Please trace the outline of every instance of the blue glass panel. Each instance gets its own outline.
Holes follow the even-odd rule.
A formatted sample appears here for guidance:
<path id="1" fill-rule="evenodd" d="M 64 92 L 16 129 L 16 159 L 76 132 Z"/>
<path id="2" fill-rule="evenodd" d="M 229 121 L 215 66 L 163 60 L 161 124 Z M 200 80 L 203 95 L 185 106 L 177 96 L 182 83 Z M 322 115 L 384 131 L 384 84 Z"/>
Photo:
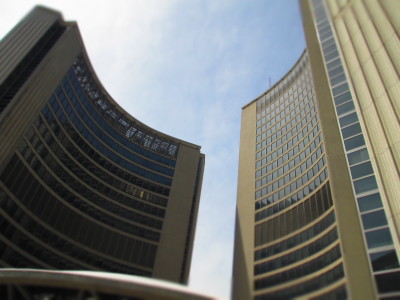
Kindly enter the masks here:
<path id="1" fill-rule="evenodd" d="M 374 248 L 393 244 L 390 232 L 388 228 L 382 228 L 384 229 L 380 229 L 366 233 L 366 236 L 368 248 Z"/>
<path id="2" fill-rule="evenodd" d="M 342 135 L 344 139 L 355 135 L 361 133 L 361 128 L 359 123 L 357 123 L 350 126 L 346 127 L 342 129 Z"/>
<path id="3" fill-rule="evenodd" d="M 388 250 L 390 251 L 385 251 L 371 254 L 370 256 L 374 272 L 375 271 L 380 271 L 399 267 L 398 259 L 395 250 Z"/>
<path id="4" fill-rule="evenodd" d="M 350 114 L 349 114 L 343 117 L 339 118 L 339 122 L 341 127 L 343 127 L 353 123 L 357 122 L 358 120 L 357 114 L 355 112 Z"/>
<path id="5" fill-rule="evenodd" d="M 369 161 L 364 163 L 351 167 L 351 174 L 353 179 L 359 178 L 373 173 L 373 171 L 371 163 Z"/>
<path id="6" fill-rule="evenodd" d="M 355 148 L 360 147 L 364 145 L 365 145 L 365 143 L 364 139 L 362 135 L 359 135 L 348 139 L 344 141 L 346 150 L 348 151 Z"/>
<path id="7" fill-rule="evenodd" d="M 357 199 L 359 206 L 360 211 L 362 212 L 382 207 L 382 204 L 381 199 L 379 193 L 376 193 L 374 194 L 362 197 L 357 198 Z"/>
<path id="8" fill-rule="evenodd" d="M 348 154 L 347 156 L 348 158 L 349 164 L 352 165 L 368 160 L 369 158 L 368 152 L 366 148 L 362 149 L 361 149 Z"/>
<path id="9" fill-rule="evenodd" d="M 340 115 L 355 109 L 354 104 L 352 101 L 350 101 L 346 103 L 337 107 L 337 111 L 338 115 Z"/>
<path id="10" fill-rule="evenodd" d="M 357 194 L 369 191 L 377 188 L 377 184 L 374 176 L 370 176 L 370 177 L 365 178 L 355 181 L 354 182 L 354 187 Z"/>
<path id="11" fill-rule="evenodd" d="M 365 230 L 373 228 L 382 226 L 387 225 L 387 221 L 385 213 L 383 209 L 382 210 L 376 211 L 362 215 L 362 219 L 363 225 Z"/>

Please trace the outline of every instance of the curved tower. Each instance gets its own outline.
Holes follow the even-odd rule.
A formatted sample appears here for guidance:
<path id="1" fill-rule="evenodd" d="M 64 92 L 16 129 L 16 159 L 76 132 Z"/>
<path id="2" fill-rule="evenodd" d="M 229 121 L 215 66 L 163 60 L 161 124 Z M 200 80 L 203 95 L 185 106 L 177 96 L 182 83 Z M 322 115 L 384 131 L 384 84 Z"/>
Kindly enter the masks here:
<path id="1" fill-rule="evenodd" d="M 323 287 L 334 286 L 334 294 L 344 294 L 343 264 L 331 191 L 317 102 L 307 53 L 305 51 L 292 70 L 272 88 L 243 108 L 239 175 L 233 293 L 234 298 L 245 299 L 251 293 L 258 299 L 288 299 L 314 291 L 316 286 Z M 248 283 L 242 278 L 246 274 L 250 279 Z M 241 266 L 244 260 L 247 267 Z M 254 246 L 246 248 L 245 244 Z M 245 290 L 246 283 L 249 290 Z M 248 201 L 251 196 L 254 200 Z"/>
<path id="2" fill-rule="evenodd" d="M 188 277 L 205 156 L 200 153 L 200 147 L 166 135 L 143 124 L 123 110 L 106 92 L 96 77 L 85 51 L 76 22 L 64 22 L 60 14 L 42 7 L 37 7 L 4 38 L 0 45 L 0 200 L 0 267 L 111 271 L 159 278 L 186 284 Z"/>
<path id="3" fill-rule="evenodd" d="M 399 166 L 400 125 L 398 96 L 400 89 L 398 49 L 400 45 L 398 20 L 393 12 L 400 7 L 398 1 L 369 1 L 301 0 L 307 48 L 293 68 L 267 92 L 243 107 L 242 114 L 232 295 L 234 299 L 348 299 L 397 299 L 400 294 L 399 235 L 399 189 L 400 185 Z"/>

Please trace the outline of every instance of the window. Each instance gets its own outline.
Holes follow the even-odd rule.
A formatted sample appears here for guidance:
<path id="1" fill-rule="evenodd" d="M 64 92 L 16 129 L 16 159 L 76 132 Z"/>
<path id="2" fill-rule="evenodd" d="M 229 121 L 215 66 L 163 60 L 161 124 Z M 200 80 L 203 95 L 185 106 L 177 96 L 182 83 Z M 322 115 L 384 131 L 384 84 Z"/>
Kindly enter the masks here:
<path id="1" fill-rule="evenodd" d="M 343 138 L 347 138 L 350 137 L 359 133 L 361 133 L 361 128 L 359 123 L 357 123 L 350 126 L 343 128 L 342 131 Z M 352 104 L 351 101 L 350 103 Z M 345 105 L 347 105 L 346 103 Z"/>
<path id="2" fill-rule="evenodd" d="M 392 241 L 390 233 L 388 228 L 385 228 L 377 230 L 368 232 L 367 231 L 366 236 L 368 248 L 375 248 L 392 244 Z"/>
<path id="3" fill-rule="evenodd" d="M 338 105 L 342 104 L 342 103 L 346 102 L 351 99 L 353 98 L 351 98 L 351 94 L 349 91 L 345 93 L 338 96 L 334 97 L 335 104 Z"/>
<path id="4" fill-rule="evenodd" d="M 377 184 L 374 176 L 371 176 L 369 177 L 355 181 L 354 182 L 354 187 L 357 194 L 358 194 L 372 190 L 377 188 Z"/>
<path id="5" fill-rule="evenodd" d="M 373 173 L 373 171 L 371 163 L 369 161 L 364 163 L 351 167 L 351 174 L 353 179 L 356 179 Z"/>
<path id="6" fill-rule="evenodd" d="M 368 152 L 366 148 L 352 152 L 347 155 L 350 166 L 351 165 L 359 163 L 369 159 L 369 157 Z M 352 126 L 354 126 L 353 124 Z"/>
<path id="7" fill-rule="evenodd" d="M 373 228 L 382 226 L 387 225 L 387 221 L 384 210 L 382 209 L 383 210 L 376 211 L 362 215 L 362 219 L 363 225 L 365 230 Z"/>
<path id="8" fill-rule="evenodd" d="M 338 115 L 341 115 L 352 110 L 354 110 L 355 106 L 354 108 L 354 103 L 351 101 L 350 101 L 346 103 L 337 107 L 337 111 Z"/>
<path id="9" fill-rule="evenodd" d="M 362 212 L 382 207 L 382 204 L 381 199 L 379 193 L 376 193 L 374 194 L 362 197 L 360 197 L 357 199 L 360 211 Z"/>
<path id="10" fill-rule="evenodd" d="M 358 120 L 357 114 L 355 113 L 356 112 L 352 113 L 343 117 L 339 118 L 340 127 L 342 128 L 350 124 L 357 122 Z"/>
<path id="11" fill-rule="evenodd" d="M 384 274 L 376 275 L 376 280 L 379 292 L 382 293 L 390 292 L 394 291 L 398 291 L 398 288 L 400 280 L 400 272 L 391 272 L 393 273 L 388 273 Z"/>
<path id="12" fill-rule="evenodd" d="M 344 141 L 345 147 L 347 151 L 348 151 L 355 148 L 360 147 L 366 144 L 365 143 L 363 136 L 360 133 L 360 135 L 350 138 Z"/>
<path id="13" fill-rule="evenodd" d="M 348 91 L 348 87 L 347 83 L 344 83 L 332 89 L 332 93 L 335 97 L 336 96 L 343 93 L 343 92 Z"/>
<path id="14" fill-rule="evenodd" d="M 388 250 L 390 251 L 385 251 L 371 254 L 370 256 L 374 272 L 375 271 L 379 271 L 399 267 L 399 265 L 397 257 L 395 250 Z"/>

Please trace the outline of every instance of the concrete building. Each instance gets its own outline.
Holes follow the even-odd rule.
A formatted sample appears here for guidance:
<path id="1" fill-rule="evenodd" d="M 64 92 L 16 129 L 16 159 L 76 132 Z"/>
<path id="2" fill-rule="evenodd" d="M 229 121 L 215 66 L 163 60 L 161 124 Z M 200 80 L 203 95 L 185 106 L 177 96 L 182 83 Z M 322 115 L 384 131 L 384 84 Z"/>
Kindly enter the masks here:
<path id="1" fill-rule="evenodd" d="M 400 223 L 400 45 L 400 2 L 391 0 L 300 0 L 307 48 L 293 68 L 267 92 L 243 107 L 242 115 L 232 295 L 234 299 L 291 299 L 297 297 L 305 299 L 397 299 L 400 295 L 399 239 Z"/>
<path id="2" fill-rule="evenodd" d="M 76 23 L 64 21 L 59 13 L 43 7 L 36 7 L 0 43 L 0 258 L 0 267 L 106 271 L 153 277 L 181 283 L 187 283 L 190 266 L 205 156 L 200 152 L 200 147 L 164 134 L 145 125 L 127 113 L 108 94 L 98 80 L 88 58 Z"/>

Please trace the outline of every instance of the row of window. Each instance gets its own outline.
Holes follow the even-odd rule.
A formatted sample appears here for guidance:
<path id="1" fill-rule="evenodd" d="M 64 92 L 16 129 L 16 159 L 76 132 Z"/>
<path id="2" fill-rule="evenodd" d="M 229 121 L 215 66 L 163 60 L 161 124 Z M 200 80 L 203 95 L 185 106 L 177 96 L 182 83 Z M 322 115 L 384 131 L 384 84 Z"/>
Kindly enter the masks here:
<path id="1" fill-rule="evenodd" d="M 256 137 L 256 144 L 263 140 L 267 138 L 267 144 L 269 144 L 287 132 L 292 131 L 292 134 L 295 134 L 292 127 L 296 127 L 297 123 L 311 110 L 315 103 L 315 99 L 310 91 L 307 97 L 304 98 L 301 103 L 292 109 L 292 107 L 299 99 L 295 99 L 292 103 L 288 104 L 288 107 L 284 110 L 285 114 L 281 119 L 275 119 L 270 120 L 260 128 L 262 128 L 265 126 L 266 130 L 264 131 Z"/>
<path id="2" fill-rule="evenodd" d="M 178 153 L 178 144 L 175 142 L 159 136 L 140 126 L 135 122 L 131 122 L 131 117 L 126 117 L 121 111 L 117 109 L 109 102 L 107 97 L 101 91 L 85 63 L 83 56 L 81 54 L 74 63 L 73 69 L 80 84 L 95 106 L 105 119 L 107 119 L 122 135 L 139 144 L 153 151 L 175 158 Z"/>
<path id="3" fill-rule="evenodd" d="M 333 205 L 331 195 L 328 187 L 326 186 L 325 193 L 317 194 L 322 196 L 322 198 L 318 197 L 311 197 L 300 203 L 291 209 L 275 217 L 255 226 L 255 247 L 267 243 L 269 243 L 295 231 L 306 225 L 316 219 L 326 211 Z"/>
<path id="4" fill-rule="evenodd" d="M 261 118 L 268 112 L 268 108 L 275 102 L 274 100 L 284 93 L 282 92 L 288 89 L 288 88 L 296 85 L 295 80 L 307 78 L 305 75 L 301 76 L 304 70 L 308 70 L 308 57 L 305 53 L 300 60 L 296 65 L 292 71 L 278 84 L 265 95 L 260 98 L 257 102 L 257 119 Z M 279 105 L 279 101 L 277 104 Z"/>
<path id="5" fill-rule="evenodd" d="M 306 169 L 310 167 L 312 162 L 317 161 L 321 156 L 324 151 L 322 143 L 316 143 L 321 140 L 316 138 L 307 144 L 303 142 L 297 145 L 278 158 L 278 159 L 271 162 L 267 165 L 261 170 L 261 177 L 265 171 L 266 176 L 256 181 L 256 189 L 264 185 L 268 182 L 270 182 L 293 169 L 297 166 L 308 157 L 307 162 L 310 158 L 311 161 L 307 163 L 308 167 Z M 313 133 L 310 133 L 309 138 L 313 137 Z M 260 172 L 256 173 L 256 178 L 260 173 Z M 302 169 L 304 163 L 299 167 Z M 270 171 L 275 170 L 274 173 Z M 304 168 L 303 172 L 306 170 Z M 313 150 L 318 149 L 315 151 Z"/>
<path id="6" fill-rule="evenodd" d="M 318 145 L 320 141 L 319 133 L 320 127 L 317 119 L 310 121 L 312 131 L 310 127 L 310 132 L 303 137 L 303 128 L 301 128 L 301 132 L 292 139 L 291 139 L 286 143 L 276 150 L 274 146 L 275 151 L 271 152 L 273 146 L 265 148 L 260 151 L 256 152 L 256 160 L 259 160 L 261 157 L 266 156 L 260 161 L 256 161 L 256 169 L 270 162 L 272 163 L 275 159 L 284 154 L 289 150 L 294 150 L 285 155 L 293 154 L 289 157 L 281 158 L 287 160 L 288 160 L 300 151 L 305 148 L 308 143 L 314 140 L 318 139 Z M 308 129 L 309 124 L 306 128 Z"/>
<path id="7" fill-rule="evenodd" d="M 173 179 L 152 172 L 136 165 L 124 159 L 116 152 L 103 144 L 103 142 L 95 135 L 90 132 L 85 125 L 81 123 L 78 117 L 74 112 L 72 108 L 64 98 L 64 103 L 60 104 L 54 96 L 49 99 L 49 105 L 53 110 L 55 114 L 63 125 L 66 126 L 72 127 L 85 139 L 85 143 L 89 144 L 104 156 L 106 157 L 115 164 L 138 175 L 165 185 L 170 186 Z M 96 133 L 101 136 L 104 135 L 100 132 Z M 113 144 L 113 141 L 109 141 L 109 144 Z"/>
<path id="8" fill-rule="evenodd" d="M 306 132 L 312 129 L 309 127 L 313 127 L 318 119 L 318 115 L 316 113 L 316 107 L 312 106 L 309 111 L 303 110 L 301 111 L 304 112 L 304 115 L 299 114 L 288 124 L 276 132 L 268 131 L 267 132 L 270 137 L 256 144 L 256 152 L 265 147 L 269 144 L 271 148 L 267 149 L 267 153 L 268 152 L 272 151 L 289 140 L 293 137 L 297 137 L 299 140 L 308 133 Z M 309 125 L 312 121 L 313 124 Z"/>
<path id="9" fill-rule="evenodd" d="M 287 98 L 282 96 L 272 104 L 273 108 L 268 107 L 268 111 L 270 112 L 269 119 L 268 116 L 263 117 L 264 123 L 261 123 L 262 119 L 256 123 L 256 136 L 260 135 L 263 132 L 267 129 L 273 124 L 277 127 L 281 127 L 281 125 L 287 122 L 286 120 L 288 113 L 293 111 L 297 109 L 298 114 L 300 107 L 304 106 L 304 104 L 310 100 L 309 97 L 302 97 L 303 94 L 301 89 L 306 89 L 306 84 L 304 81 L 299 90 L 296 88 L 293 93 L 293 86 L 290 90 L 290 96 Z M 275 117 L 278 112 L 274 110 L 271 111 L 275 106 L 279 106 L 279 110 L 285 109 L 285 114 L 281 114 L 279 111 L 279 117 L 285 115 L 286 115 L 284 119 L 280 118 L 279 122 Z M 265 116 L 267 109 L 262 112 Z M 271 118 L 272 114 L 274 115 L 274 119 Z M 256 118 L 258 119 L 259 114 Z M 297 95 L 300 93 L 300 96 Z"/>
<path id="10" fill-rule="evenodd" d="M 265 163 L 264 167 L 260 162 L 256 162 L 256 166 L 263 168 L 256 170 L 256 179 L 270 172 L 274 169 L 282 175 L 285 171 L 284 172 L 284 168 L 292 168 L 298 164 L 306 158 L 306 156 L 310 155 L 313 151 L 321 142 L 319 123 L 313 125 L 314 126 L 310 132 L 304 136 L 300 133 L 281 147 L 273 152 L 270 151 L 271 145 L 266 148 L 268 154 L 266 158 L 260 161 Z M 320 158 L 321 154 L 322 153 L 319 153 L 314 159 Z M 285 161 L 287 165 L 282 165 Z"/>
<path id="11" fill-rule="evenodd" d="M 303 160 L 303 163 L 295 169 L 294 168 L 297 157 L 289 163 L 269 174 L 267 176 L 256 182 L 256 188 L 260 185 L 270 183 L 257 191 L 256 192 L 256 199 L 263 197 L 273 192 L 277 192 L 280 193 L 279 198 L 286 196 L 290 193 L 308 182 L 326 166 L 325 155 L 319 158 L 317 154 L 321 155 L 322 151 L 319 150 L 323 147 L 320 147 L 313 155 L 309 156 L 307 160 Z M 278 190 L 285 186 L 287 186 L 282 193 Z"/>
<path id="12" fill-rule="evenodd" d="M 127 260 L 131 259 L 130 254 L 123 251 L 129 244 L 137 244 L 139 245 L 146 244 L 149 248 L 150 244 L 136 239 L 111 227 L 107 227 L 93 219 L 90 219 L 78 211 L 73 209 L 57 198 L 38 182 L 17 155 L 14 155 L 5 169 L 0 178 L 20 202 L 27 207 L 32 214 L 59 232 L 83 245 L 101 252 L 112 257 L 116 257 L 122 260 Z M 121 246 L 121 250 L 117 249 Z"/>
<path id="13" fill-rule="evenodd" d="M 316 272 L 333 263 L 341 257 L 341 253 L 339 245 L 338 245 L 329 250 L 329 251 L 314 259 L 297 267 L 266 277 L 254 281 L 255 290 L 258 290 L 271 287 L 277 285 L 279 285 L 292 280 L 306 276 L 312 273 Z"/>
<path id="14" fill-rule="evenodd" d="M 82 152 L 75 147 L 58 126 L 58 124 L 52 123 L 53 131 L 57 131 L 57 141 L 50 133 L 46 122 L 40 117 L 36 126 L 47 146 L 54 156 L 60 160 L 65 168 L 59 168 L 56 172 L 61 178 L 65 169 L 69 169 L 74 175 L 78 177 L 77 182 L 82 181 L 95 190 L 121 203 L 127 203 L 129 207 L 136 208 L 141 207 L 143 211 L 158 216 L 163 217 L 165 213 L 165 209 L 141 202 L 143 201 L 153 203 L 165 207 L 167 202 L 165 198 L 147 192 L 139 188 L 131 183 L 135 183 L 147 189 L 148 187 L 145 182 L 141 182 L 135 181 L 123 173 L 120 174 L 119 169 L 113 168 L 108 169 L 109 172 L 105 171 L 86 157 Z M 27 136 L 32 145 L 34 149 L 40 153 L 45 148 L 41 141 L 37 137 L 34 130 L 28 130 Z M 127 196 L 123 194 L 124 192 L 135 197 L 124 201 Z M 106 161 L 99 159 L 100 165 L 107 165 Z M 123 180 L 109 173 L 113 173 L 121 176 Z M 49 166 L 57 162 L 48 161 Z M 20 146 L 20 152 L 24 152 L 24 148 Z M 134 199 L 138 197 L 141 201 Z M 130 183 L 126 183 L 130 179 Z"/>
<path id="15" fill-rule="evenodd" d="M 80 92 L 83 94 L 75 94 L 67 80 L 63 80 L 63 89 L 59 85 L 56 90 L 56 95 L 62 104 L 65 110 L 69 110 L 69 106 L 71 108 L 74 115 L 78 114 L 80 118 L 78 122 L 89 129 L 95 137 L 96 136 L 101 137 L 100 141 L 101 141 L 120 155 L 125 157 L 129 161 L 134 162 L 141 166 L 163 174 L 169 176 L 173 176 L 174 171 L 172 168 L 164 166 L 144 158 L 128 150 L 128 148 L 121 146 L 116 140 L 112 138 L 101 128 L 94 122 L 90 115 L 83 107 L 82 102 L 86 102 L 87 106 L 91 106 L 91 104 L 81 89 Z M 95 111 L 93 107 L 91 111 Z"/>
<path id="16" fill-rule="evenodd" d="M 84 140 L 74 127 L 69 125 L 64 115 L 60 115 L 59 120 L 62 126 L 60 126 L 57 120 L 55 120 L 53 114 L 50 109 L 46 106 L 42 112 L 44 115 L 49 128 L 53 128 L 54 134 L 63 146 L 71 153 L 84 153 L 88 158 L 84 159 L 87 164 L 91 164 L 96 168 L 101 167 L 111 173 L 127 182 L 131 183 L 134 185 L 165 196 L 169 196 L 169 188 L 157 184 L 141 178 L 136 175 L 136 173 L 131 173 L 119 167 L 119 164 L 110 162 L 107 158 L 100 154 L 102 152 L 94 149 Z M 116 178 L 112 177 L 116 187 L 121 185 L 120 189 L 124 190 L 123 186 L 128 185 L 122 181 L 118 180 L 118 185 L 116 182 Z M 59 108 L 56 112 L 63 114 Z M 79 151 L 75 146 L 76 144 L 79 148 Z M 92 163 L 93 160 L 96 164 Z"/>
<path id="17" fill-rule="evenodd" d="M 54 157 L 50 155 L 46 148 L 41 148 L 39 154 L 47 167 L 45 167 L 41 160 L 35 157 L 31 149 L 27 147 L 23 151 L 28 159 L 26 161 L 51 190 L 52 190 L 64 200 L 75 207 L 82 212 L 96 220 L 115 228 L 153 241 L 159 241 L 160 233 L 149 229 L 138 226 L 132 222 L 129 218 L 122 219 L 118 214 L 109 214 L 111 212 L 99 206 L 93 205 L 93 202 L 101 204 L 101 202 L 108 201 L 102 197 L 92 192 L 93 197 L 87 199 L 92 201 L 88 201 L 80 195 L 88 188 L 81 184 L 80 180 L 73 177 L 67 172 L 62 172 L 62 177 L 55 176 L 48 171 L 48 168 L 56 174 L 63 170 L 62 166 L 58 164 Z M 143 220 L 146 216 L 138 214 L 130 214 L 124 213 L 121 215 L 139 216 L 138 221 Z M 80 175 L 78 172 L 72 172 L 76 175 Z M 151 220 L 148 216 L 146 222 Z M 22 167 L 21 163 L 16 163 L 18 164 Z M 75 193 L 71 191 L 73 189 Z"/>
<path id="18" fill-rule="evenodd" d="M 0 201 L 4 204 L 0 212 L 3 216 L 0 220 L 0 231 L 3 237 L 7 238 L 17 249 L 21 249 L 20 253 L 12 247 L 6 246 L 0 249 L 0 260 L 7 263 L 9 266 L 23 268 L 41 268 L 50 266 L 56 269 L 72 269 L 83 270 L 81 269 L 101 270 L 147 276 L 151 275 L 150 271 L 133 266 L 132 263 L 142 265 L 146 268 L 152 267 L 156 250 L 155 246 L 143 243 L 139 241 L 124 245 L 118 243 L 112 244 L 116 240 L 109 240 L 110 246 L 114 247 L 115 251 L 124 251 L 130 256 L 128 260 L 119 262 L 98 254 L 83 247 L 79 247 L 47 229 L 42 225 L 36 221 L 16 204 L 4 191 L 0 189 Z M 76 224 L 71 222 L 70 226 L 76 230 Z M 8 221 L 8 218 L 12 219 L 18 226 Z M 36 259 L 31 259 L 30 255 L 22 255 L 26 253 L 32 255 Z M 56 253 L 62 253 L 71 259 Z M 116 248 L 124 246 L 128 248 Z M 22 231 L 19 227 L 23 227 Z"/>
<path id="19" fill-rule="evenodd" d="M 302 199 L 315 191 L 317 187 L 324 183 L 324 182 L 327 177 L 327 169 L 326 169 L 310 183 L 305 187 L 292 195 L 276 204 L 256 213 L 255 216 L 255 221 L 261 220 L 278 213 L 295 204 Z M 275 202 L 269 198 L 265 198 L 256 202 L 255 207 L 256 211 L 264 207 L 269 205 Z M 325 189 L 319 189 L 314 194 L 309 197 L 312 198 L 317 198 L 324 199 L 323 194 L 325 194 Z M 323 206 L 323 202 L 318 205 Z M 278 194 L 277 198 L 280 196 Z M 295 186 L 292 187 L 295 189 Z"/>
<path id="20" fill-rule="evenodd" d="M 311 194 L 322 184 L 323 184 L 328 177 L 328 172 L 326 168 L 321 172 L 314 178 L 308 181 L 308 176 L 312 176 L 314 174 L 308 172 L 298 179 L 287 186 L 283 189 L 260 200 L 255 203 L 256 210 L 263 208 L 268 205 L 276 202 L 280 201 L 279 205 L 280 207 L 283 206 L 287 207 L 301 200 Z M 268 212 L 261 213 L 260 215 L 265 216 Z M 286 195 L 290 196 L 284 200 L 284 199 Z M 259 212 L 257 212 L 256 218 L 257 220 L 257 215 Z M 284 202 L 286 204 L 280 204 Z"/>
<path id="21" fill-rule="evenodd" d="M 315 100 L 312 96 L 311 91 L 308 91 L 308 94 L 306 98 L 306 89 L 298 97 L 294 98 L 293 94 L 285 103 L 284 101 L 282 105 L 286 105 L 286 107 L 276 116 L 270 119 L 266 119 L 266 123 L 261 126 L 257 128 L 256 135 L 257 133 L 256 140 L 257 143 L 268 136 L 270 132 L 274 132 L 278 128 L 282 127 L 289 122 L 294 124 L 293 119 L 299 119 L 295 117 L 300 114 L 300 120 L 304 116 L 305 112 L 309 110 L 312 106 Z"/>
<path id="22" fill-rule="evenodd" d="M 272 260 L 258 264 L 254 266 L 254 275 L 257 275 L 272 271 L 286 266 L 307 258 L 321 251 L 330 245 L 338 239 L 338 236 L 336 228 L 333 228 L 332 230 L 317 240 L 310 244 L 291 253 L 284 255 Z"/>
<path id="23" fill-rule="evenodd" d="M 261 294 L 253 298 L 256 300 L 268 300 L 272 299 L 277 300 L 282 300 L 293 299 L 297 297 L 302 295 L 307 294 L 320 289 L 333 283 L 344 277 L 344 272 L 343 265 L 339 264 L 330 270 L 316 277 L 291 287 L 287 287 L 283 289 L 276 291 L 268 293 Z M 345 286 L 341 286 L 335 295 L 337 298 L 332 299 L 347 299 L 347 295 L 346 291 Z M 329 296 L 330 294 L 324 295 L 324 296 Z M 324 297 L 320 298 L 323 299 L 327 299 Z"/>
<path id="24" fill-rule="evenodd" d="M 261 112 L 256 115 L 257 123 L 257 127 L 269 120 L 274 120 L 276 116 L 282 118 L 283 114 L 287 107 L 288 105 L 287 101 L 292 102 L 304 98 L 308 91 L 311 89 L 310 72 L 307 67 L 297 81 L 293 83 L 293 86 L 286 86 L 286 89 L 282 91 L 282 95 L 276 95 L 280 97 L 274 101 Z M 268 97 L 271 91 L 268 91 L 265 97 Z M 273 124 L 276 120 L 272 122 Z"/>
<path id="25" fill-rule="evenodd" d="M 155 197 L 146 197 L 142 190 L 136 188 L 132 189 L 128 188 L 130 186 L 117 179 L 112 177 L 109 173 L 103 171 L 88 160 L 82 156 L 81 152 L 72 146 L 60 130 L 58 133 L 58 138 L 57 142 L 49 132 L 42 119 L 37 122 L 37 127 L 41 134 L 49 150 L 44 145 L 31 127 L 27 132 L 26 136 L 35 150 L 46 159 L 48 167 L 52 168 L 59 178 L 64 180 L 71 176 L 67 170 L 78 177 L 70 187 L 77 191 L 80 194 L 95 203 L 98 203 L 102 199 L 100 206 L 111 205 L 110 200 L 107 200 L 101 196 L 106 195 L 109 199 L 113 199 L 115 204 L 120 204 L 124 206 L 123 210 L 131 208 L 137 210 L 156 216 L 161 217 L 165 216 L 165 210 L 161 208 L 139 201 L 134 198 L 122 193 L 121 190 L 128 192 L 129 195 L 138 196 L 137 194 L 142 194 L 140 199 L 152 202 L 159 203 Z M 36 163 L 36 156 L 31 152 L 27 153 L 27 149 L 24 142 L 17 146 L 20 152 L 28 163 L 32 165 Z M 162 227 L 158 220 L 143 215 L 137 218 L 138 222 L 142 221 L 146 224 L 152 224 L 152 227 L 158 228 Z M 46 157 L 48 151 L 52 152 L 54 156 L 60 160 L 64 166 L 56 167 L 58 164 L 56 160 L 47 158 Z M 76 158 L 90 173 L 83 170 L 75 161 Z M 64 151 L 58 142 L 63 141 L 64 146 L 66 146 L 68 151 Z M 129 215 L 129 212 L 120 214 L 123 216 Z M 121 208 L 115 208 L 121 212 Z M 109 187 L 105 182 L 110 183 Z M 74 159 L 70 158 L 72 154 Z M 100 178 L 100 181 L 94 177 Z M 89 174 L 92 173 L 95 177 Z"/>
<path id="26" fill-rule="evenodd" d="M 255 251 L 254 256 L 255 261 L 261 260 L 285 251 L 295 247 L 301 244 L 306 242 L 319 234 L 332 225 L 335 221 L 335 215 L 333 211 L 309 228 L 280 242 L 274 244 Z"/>
<path id="27" fill-rule="evenodd" d="M 68 78 L 71 85 L 72 85 L 76 95 L 78 95 L 78 98 L 81 102 L 82 107 L 84 107 L 90 117 L 101 127 L 103 131 L 109 134 L 113 139 L 117 141 L 130 151 L 137 153 L 142 156 L 157 162 L 174 168 L 176 164 L 176 160 L 160 155 L 145 148 L 133 142 L 125 135 L 121 134 L 120 130 L 117 130 L 107 122 L 104 118 L 93 105 L 86 95 L 82 87 L 80 82 L 78 80 L 77 75 L 74 71 L 74 68 L 71 68 L 68 72 Z M 162 147 L 166 148 L 167 146 Z M 119 150 L 116 152 L 120 152 Z"/>

